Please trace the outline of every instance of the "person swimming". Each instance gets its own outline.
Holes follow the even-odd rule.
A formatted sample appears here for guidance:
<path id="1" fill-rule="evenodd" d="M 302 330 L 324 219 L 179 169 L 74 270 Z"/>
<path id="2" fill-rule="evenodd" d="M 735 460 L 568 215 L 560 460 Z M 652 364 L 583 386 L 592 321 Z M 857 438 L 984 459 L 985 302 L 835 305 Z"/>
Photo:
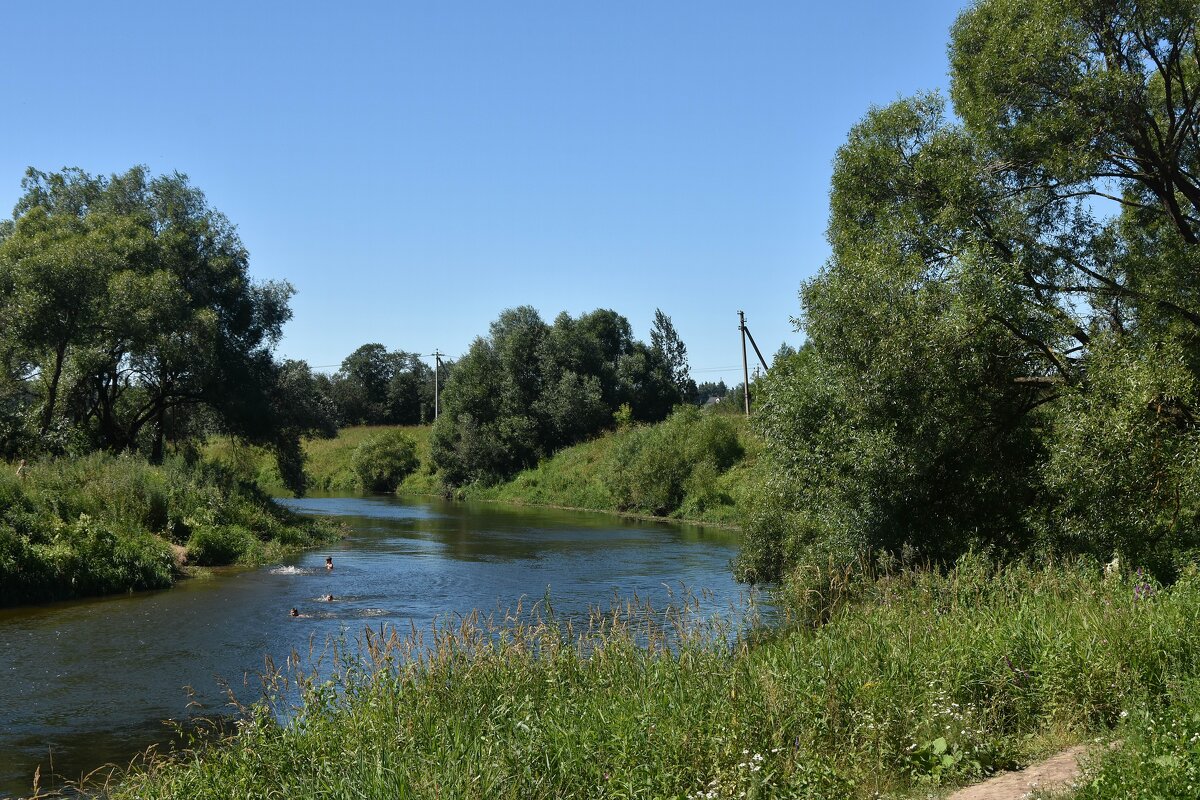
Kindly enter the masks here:
<path id="1" fill-rule="evenodd" d="M 300 614 L 297 608 L 293 607 L 290 611 L 290 616 L 293 617 L 298 617 L 301 615 Z"/>
<path id="2" fill-rule="evenodd" d="M 333 561 L 331 556 L 326 558 L 325 563 L 325 567 L 328 571 L 333 569 Z"/>
<path id="3" fill-rule="evenodd" d="M 333 602 L 335 597 L 331 594 L 327 594 L 323 599 L 327 602 Z"/>

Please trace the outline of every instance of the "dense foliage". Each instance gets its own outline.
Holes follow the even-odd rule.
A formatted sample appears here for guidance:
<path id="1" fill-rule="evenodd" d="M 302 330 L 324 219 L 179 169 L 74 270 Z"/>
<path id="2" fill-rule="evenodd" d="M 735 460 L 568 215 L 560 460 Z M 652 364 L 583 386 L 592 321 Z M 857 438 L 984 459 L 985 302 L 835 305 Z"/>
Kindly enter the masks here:
<path id="1" fill-rule="evenodd" d="M 270 354 L 290 314 L 287 303 L 292 287 L 282 283 L 255 284 L 248 278 L 248 256 L 233 226 L 181 174 L 153 177 L 139 167 L 104 179 L 73 168 L 50 174 L 29 169 L 12 220 L 0 226 L 0 455 L 22 457 L 97 449 L 144 452 L 154 461 L 162 460 L 165 443 L 186 441 L 216 429 L 273 447 L 280 454 L 281 470 L 300 490 L 299 435 L 329 430 L 328 409 L 310 402 L 312 376 L 303 362 L 276 363 Z"/>
<path id="2" fill-rule="evenodd" d="M 330 526 L 299 520 L 249 484 L 239 482 L 219 468 L 190 466 L 173 457 L 156 466 L 136 456 L 97 454 L 71 459 L 45 460 L 28 466 L 19 476 L 12 470 L 0 470 L 0 606 L 170 586 L 183 560 L 198 565 L 261 561 L 293 548 L 331 538 Z"/>
<path id="3" fill-rule="evenodd" d="M 660 421 L 695 388 L 687 376 L 685 350 L 667 316 L 657 313 L 650 346 L 634 339 L 628 321 L 612 310 L 598 310 L 573 318 L 564 312 L 549 326 L 532 307 L 524 306 L 504 311 L 491 325 L 489 335 L 477 339 L 456 365 L 443 393 L 443 411 L 432 432 L 431 459 L 450 487 L 473 482 L 494 483 L 536 463 L 538 459 L 595 434 L 613 424 L 613 416 L 623 404 L 628 406 L 633 421 Z"/>
<path id="4" fill-rule="evenodd" d="M 1090 552 L 1108 561 L 1115 552 L 1168 576 L 1200 539 L 1200 436 L 1194 416 L 1200 397 L 1200 273 L 1195 268 L 1200 230 L 1200 83 L 1197 3 L 981 0 L 959 17 L 950 44 L 953 115 L 939 96 L 920 96 L 872 110 L 837 154 L 831 198 L 831 260 L 801 291 L 806 349 L 777 366 L 763 383 L 759 422 L 777 471 L 769 500 L 753 511 L 743 571 L 769 578 L 830 550 L 843 559 L 858 551 L 914 549 L 932 559 L 948 559 L 972 545 L 1013 553 L 1031 548 Z"/>
<path id="5" fill-rule="evenodd" d="M 592 440 L 569 447 L 514 476 L 510 481 L 491 486 L 471 485 L 456 492 L 461 497 L 669 517 L 691 521 L 729 525 L 739 521 L 738 505 L 756 484 L 754 468 L 758 443 L 740 415 L 715 414 L 684 405 L 657 425 L 630 424 Z"/>
<path id="6" fill-rule="evenodd" d="M 410 425 L 431 423 L 435 416 L 435 379 L 443 386 L 454 365 L 454 361 L 441 361 L 437 371 L 424 362 L 418 354 L 401 351 L 388 351 L 382 344 L 369 343 L 361 346 L 343 360 L 339 369 L 332 377 L 326 379 L 322 388 L 336 408 L 336 416 L 340 425 Z"/>
<path id="7" fill-rule="evenodd" d="M 609 456 L 608 469 L 604 471 L 604 481 L 617 509 L 662 516 L 679 513 L 701 514 L 709 507 L 728 504 L 731 499 L 718 489 L 717 479 L 743 457 L 744 449 L 739 439 L 736 426 L 727 416 L 701 412 L 691 406 L 681 408 L 659 425 L 637 427 L 620 436 Z"/>
<path id="8" fill-rule="evenodd" d="M 372 436 L 364 441 L 355 449 L 352 460 L 354 470 L 359 480 L 363 492 L 394 492 L 399 484 L 419 466 L 415 441 L 401 430 L 390 430 Z"/>

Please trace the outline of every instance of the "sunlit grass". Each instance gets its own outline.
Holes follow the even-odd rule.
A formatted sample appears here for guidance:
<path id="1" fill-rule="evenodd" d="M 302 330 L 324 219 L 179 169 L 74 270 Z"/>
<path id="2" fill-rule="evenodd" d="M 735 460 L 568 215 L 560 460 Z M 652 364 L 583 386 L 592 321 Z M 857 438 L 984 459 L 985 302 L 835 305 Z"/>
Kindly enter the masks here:
<path id="1" fill-rule="evenodd" d="M 352 465 L 354 451 L 366 439 L 383 431 L 402 430 L 414 440 L 421 466 L 400 485 L 398 492 L 410 494 L 435 494 L 440 492 L 440 482 L 428 471 L 429 425 L 417 426 L 357 426 L 340 429 L 335 439 L 304 439 L 303 446 L 306 457 L 305 471 L 309 478 L 309 491 L 318 494 L 344 494 L 361 492 L 361 485 Z M 205 457 L 230 468 L 269 491 L 280 494 L 287 493 L 271 453 L 262 448 L 240 445 L 228 439 L 218 438 L 208 442 L 204 449 Z"/>
<path id="2" fill-rule="evenodd" d="M 1113 727 L 1151 708 L 1186 717 L 1193 709 L 1180 703 L 1200 667 L 1200 577 L 1192 569 L 1173 587 L 1139 593 L 1137 578 L 1104 578 L 1095 565 L 996 568 L 969 558 L 947 575 L 912 570 L 861 581 L 834 578 L 836 601 L 817 615 L 807 612 L 781 631 L 731 639 L 727 630 L 689 628 L 682 618 L 631 607 L 596 615 L 580 630 L 551 619 L 466 620 L 425 635 L 384 629 L 339 653 L 335 678 L 307 676 L 295 663 L 274 678 L 299 682 L 304 708 L 283 725 L 262 706 L 250 710 L 237 736 L 171 759 L 153 759 L 112 787 L 112 797 L 679 797 L 922 797 L 1024 762 L 1068 741 L 1111 736 Z"/>
<path id="3" fill-rule="evenodd" d="M 20 478 L 11 470 L 0 471 L 0 605 L 5 605 L 167 587 L 180 575 L 180 562 L 185 556 L 190 564 L 259 563 L 286 552 L 335 537 L 331 524 L 304 519 L 276 505 L 258 489 L 240 482 L 220 468 L 190 466 L 178 458 L 158 467 L 138 457 L 95 453 L 88 456 L 47 460 L 29 464 Z"/>
<path id="4" fill-rule="evenodd" d="M 624 451 L 631 437 L 638 434 L 639 426 L 605 433 L 596 439 L 564 449 L 531 469 L 520 472 L 510 481 L 491 487 L 471 485 L 458 492 L 463 498 L 647 515 L 652 515 L 652 510 L 624 504 L 612 491 L 613 473 L 630 469 Z M 666 515 L 676 519 L 730 526 L 739 525 L 742 502 L 756 484 L 754 472 L 758 464 L 762 445 L 742 416 L 722 416 L 732 425 L 744 454 L 728 469 L 722 472 L 689 469 L 692 473 L 684 483 L 680 503 L 667 511 Z M 687 428 L 678 425 L 677 435 L 687 436 Z"/>

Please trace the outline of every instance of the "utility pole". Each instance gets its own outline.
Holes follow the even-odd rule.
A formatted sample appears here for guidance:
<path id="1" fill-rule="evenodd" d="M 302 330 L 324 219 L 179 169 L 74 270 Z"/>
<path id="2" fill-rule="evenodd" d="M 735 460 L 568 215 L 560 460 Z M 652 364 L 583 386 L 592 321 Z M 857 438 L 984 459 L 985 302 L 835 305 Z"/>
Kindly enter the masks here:
<path id="1" fill-rule="evenodd" d="M 744 312 L 739 310 L 739 330 L 742 335 L 742 345 L 745 413 L 748 417 L 750 413 L 750 398 L 746 343 L 748 337 L 764 372 L 770 370 L 745 322 Z M 756 364 L 755 379 L 759 377 L 759 369 Z"/>
<path id="2" fill-rule="evenodd" d="M 744 391 L 744 408 L 746 417 L 750 415 L 749 375 L 748 370 L 746 343 L 746 330 L 744 312 L 739 309 L 739 330 L 741 334 L 741 339 L 744 381 L 743 385 Z"/>
<path id="3" fill-rule="evenodd" d="M 435 349 L 435 351 L 432 355 L 435 359 L 435 381 L 434 385 L 435 395 L 435 423 L 438 418 L 439 410 L 439 372 L 441 357 L 440 349 Z"/>

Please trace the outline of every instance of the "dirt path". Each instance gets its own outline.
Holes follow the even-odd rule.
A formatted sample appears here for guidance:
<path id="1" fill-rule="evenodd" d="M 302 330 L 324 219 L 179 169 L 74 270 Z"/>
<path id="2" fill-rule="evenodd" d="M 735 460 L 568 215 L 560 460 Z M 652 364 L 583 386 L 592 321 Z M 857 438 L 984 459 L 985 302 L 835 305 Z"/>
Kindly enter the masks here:
<path id="1" fill-rule="evenodd" d="M 1077 745 L 1023 770 L 999 775 L 984 782 L 959 791 L 949 796 L 946 800 L 1018 800 L 1026 797 L 1034 790 L 1050 790 L 1063 789 L 1080 775 L 1079 759 L 1087 750 L 1087 745 Z"/>

